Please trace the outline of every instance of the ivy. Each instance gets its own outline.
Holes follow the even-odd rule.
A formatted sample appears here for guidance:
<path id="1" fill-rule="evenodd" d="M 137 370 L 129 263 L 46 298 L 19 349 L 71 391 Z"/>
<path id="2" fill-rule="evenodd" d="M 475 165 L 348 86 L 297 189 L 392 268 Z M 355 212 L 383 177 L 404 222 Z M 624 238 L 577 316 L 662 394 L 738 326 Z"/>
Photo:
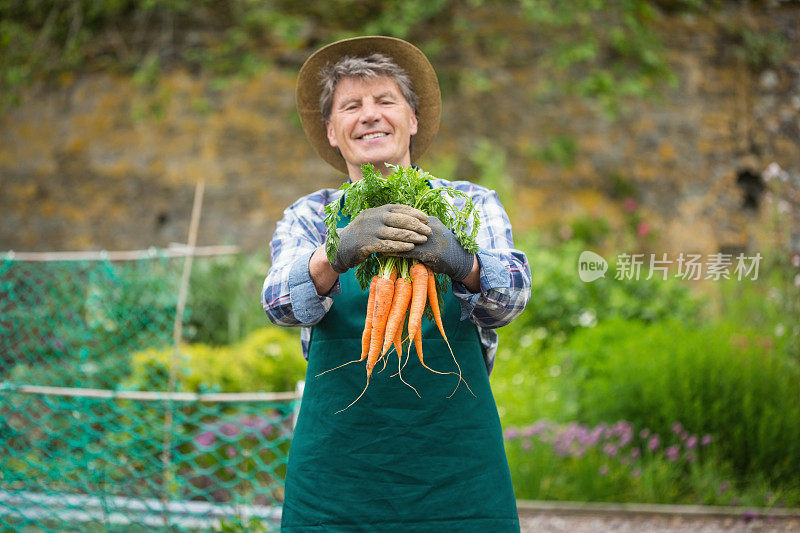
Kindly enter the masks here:
<path id="1" fill-rule="evenodd" d="M 700 0 L 575 0 L 567 3 L 556 0 L 407 0 L 400 2 L 377 0 L 341 0 L 334 2 L 296 2 L 292 0 L 0 0 L 0 112 L 19 101 L 24 90 L 34 83 L 60 80 L 63 74 L 90 70 L 109 70 L 132 74 L 144 88 L 157 84 L 161 74 L 177 67 L 218 79 L 253 76 L 268 68 L 298 68 L 303 59 L 320 44 L 355 35 L 380 34 L 405 38 L 419 45 L 436 64 L 445 91 L 454 88 L 478 95 L 495 89 L 495 73 L 515 62 L 529 64 L 531 57 L 512 59 L 520 53 L 514 35 L 496 21 L 499 12 L 548 43 L 545 51 L 536 54 L 537 68 L 546 73 L 552 94 L 570 93 L 597 103 L 602 111 L 612 117 L 626 98 L 650 96 L 663 82 L 674 82 L 663 43 L 653 29 L 666 13 L 701 12 L 719 8 L 716 2 Z M 747 28 L 739 32 L 739 51 L 752 65 L 778 61 L 785 49 L 768 34 Z"/>

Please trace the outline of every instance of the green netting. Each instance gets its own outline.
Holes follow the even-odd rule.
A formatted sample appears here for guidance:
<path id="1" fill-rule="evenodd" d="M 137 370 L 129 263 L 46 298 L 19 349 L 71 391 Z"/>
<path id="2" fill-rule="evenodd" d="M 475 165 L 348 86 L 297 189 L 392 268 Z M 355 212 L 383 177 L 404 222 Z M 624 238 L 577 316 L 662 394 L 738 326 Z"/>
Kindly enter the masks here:
<path id="1" fill-rule="evenodd" d="M 20 261 L 4 258 L 0 267 L 0 378 L 18 383 L 80 387 L 115 388 L 120 377 L 128 371 L 129 354 L 146 347 L 171 345 L 177 298 L 179 276 L 183 261 L 161 256 L 125 262 L 99 261 Z"/>
<path id="2" fill-rule="evenodd" d="M 157 256 L 135 261 L 80 261 L 28 262 L 5 258 L 0 266 L 0 530 L 27 531 L 95 531 L 210 530 L 222 524 L 247 524 L 253 519 L 267 528 L 278 524 L 287 456 L 297 401 L 294 394 L 199 394 L 120 390 L 133 353 L 149 347 L 171 346 L 180 271 L 184 261 Z"/>

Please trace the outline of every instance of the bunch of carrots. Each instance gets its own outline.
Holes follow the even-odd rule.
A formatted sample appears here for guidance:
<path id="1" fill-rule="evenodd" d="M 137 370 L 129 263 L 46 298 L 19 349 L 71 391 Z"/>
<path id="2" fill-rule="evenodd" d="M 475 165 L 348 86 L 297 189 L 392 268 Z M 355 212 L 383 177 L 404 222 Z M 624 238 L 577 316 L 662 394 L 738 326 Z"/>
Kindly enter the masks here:
<path id="1" fill-rule="evenodd" d="M 447 277 L 435 275 L 429 267 L 417 261 L 395 257 L 374 255 L 356 267 L 356 275 L 363 289 L 369 288 L 369 292 L 360 357 L 324 372 L 332 371 L 352 363 L 366 361 L 366 385 L 359 396 L 341 412 L 356 403 L 366 393 L 374 367 L 382 359 L 385 367 L 389 351 L 394 347 L 398 357 L 398 371 L 396 375 L 419 396 L 419 392 L 402 378 L 403 327 L 407 322 L 406 337 L 408 344 L 407 363 L 412 343 L 423 367 L 437 374 L 457 374 L 459 379 L 451 395 L 455 393 L 462 380 L 470 388 L 461 375 L 461 369 L 449 343 L 442 322 L 439 297 L 446 289 Z M 384 178 L 370 165 L 363 165 L 363 180 L 343 185 L 344 192 L 343 201 L 326 205 L 327 249 L 328 256 L 334 258 L 338 243 L 337 222 L 342 215 L 353 218 L 365 209 L 391 203 L 400 203 L 411 206 L 438 218 L 453 231 L 462 245 L 469 251 L 477 251 L 478 214 L 468 196 L 451 188 L 432 188 L 429 181 L 430 175 L 414 168 L 392 167 L 392 173 Z M 440 372 L 429 367 L 424 360 L 422 346 L 422 319 L 424 315 L 435 322 L 452 356 L 458 371 Z M 464 198 L 465 206 L 459 210 L 451 200 L 456 197 Z"/>

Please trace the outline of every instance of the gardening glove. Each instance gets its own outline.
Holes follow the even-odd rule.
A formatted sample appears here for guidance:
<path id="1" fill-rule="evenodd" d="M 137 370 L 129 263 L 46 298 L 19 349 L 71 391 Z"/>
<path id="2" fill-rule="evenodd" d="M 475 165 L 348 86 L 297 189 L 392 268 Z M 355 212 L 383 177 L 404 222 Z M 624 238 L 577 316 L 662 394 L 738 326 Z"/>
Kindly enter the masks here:
<path id="1" fill-rule="evenodd" d="M 421 244 L 415 244 L 412 250 L 396 254 L 396 256 L 415 259 L 429 266 L 435 273 L 443 273 L 456 281 L 463 281 L 470 274 L 474 261 L 475 255 L 464 249 L 453 232 L 442 223 L 437 217 L 428 216 L 428 225 L 431 229 L 431 233 L 428 237 L 427 241 Z"/>
<path id="2" fill-rule="evenodd" d="M 382 206 L 367 209 L 358 214 L 346 227 L 339 230 L 339 243 L 337 253 L 332 265 L 333 269 L 340 274 L 361 263 L 372 253 L 385 253 L 393 255 L 410 250 L 417 244 L 424 243 L 432 230 L 425 224 L 429 218 L 423 212 L 409 206 L 398 204 L 387 204 Z"/>

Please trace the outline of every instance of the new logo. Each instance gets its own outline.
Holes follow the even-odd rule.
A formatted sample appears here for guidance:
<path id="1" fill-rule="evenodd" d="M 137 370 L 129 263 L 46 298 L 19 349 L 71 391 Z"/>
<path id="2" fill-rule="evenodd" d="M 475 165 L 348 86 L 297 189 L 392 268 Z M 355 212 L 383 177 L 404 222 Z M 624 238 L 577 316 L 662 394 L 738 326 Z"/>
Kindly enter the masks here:
<path id="1" fill-rule="evenodd" d="M 578 271 L 580 279 L 584 282 L 592 282 L 599 278 L 604 277 L 608 267 L 607 261 L 601 256 L 591 251 L 586 250 L 581 253 L 578 260 Z"/>

